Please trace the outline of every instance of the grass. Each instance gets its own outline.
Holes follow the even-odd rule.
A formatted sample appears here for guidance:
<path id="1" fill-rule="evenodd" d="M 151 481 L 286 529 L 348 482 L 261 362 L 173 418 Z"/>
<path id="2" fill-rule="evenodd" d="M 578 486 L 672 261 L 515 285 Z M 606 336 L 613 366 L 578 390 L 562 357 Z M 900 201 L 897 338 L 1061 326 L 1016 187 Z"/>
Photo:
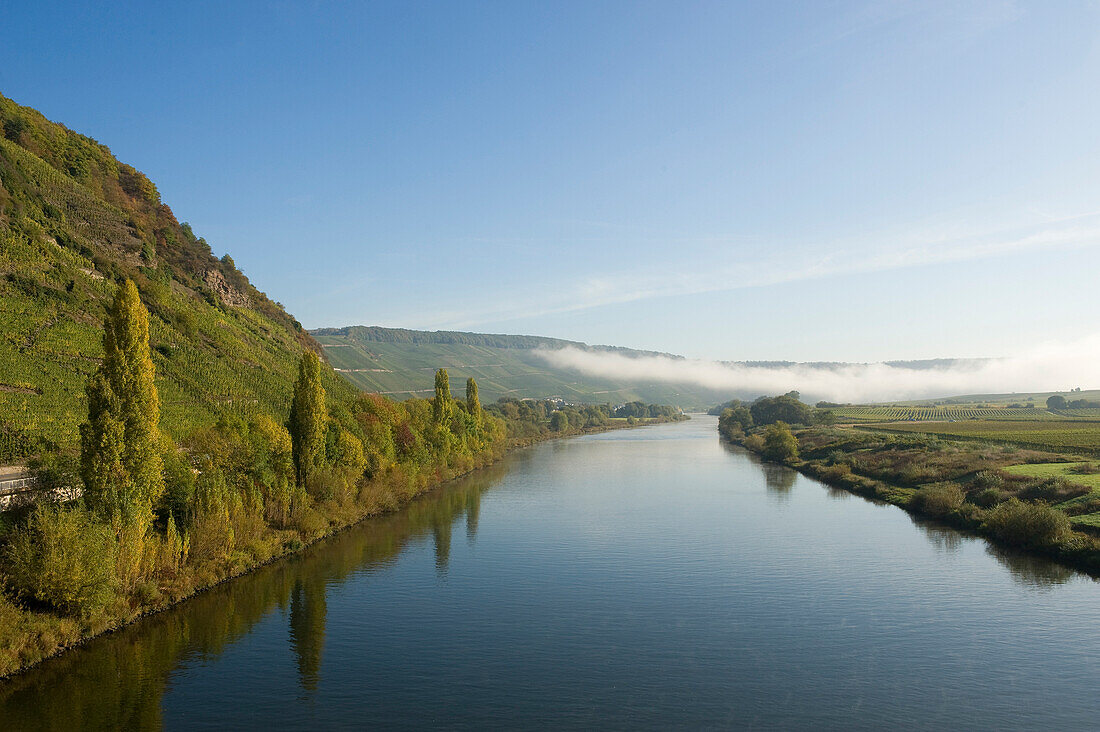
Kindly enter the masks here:
<path id="1" fill-rule="evenodd" d="M 1072 462 L 1070 463 L 1051 463 L 1029 464 L 1009 466 L 1003 469 L 1005 473 L 1032 478 L 1049 478 L 1058 477 L 1063 478 L 1070 482 L 1088 486 L 1100 492 L 1100 465 L 1092 462 Z M 1083 474 L 1077 471 L 1084 467 L 1098 468 L 1097 472 Z"/>
<path id="2" fill-rule="evenodd" d="M 1076 526 L 1085 526 L 1100 529 L 1100 512 L 1096 512 L 1077 516 L 1071 518 L 1072 523 Z"/>
<path id="3" fill-rule="evenodd" d="M 1011 475 L 1034 479 L 1060 478 L 1074 484 L 1090 487 L 1091 492 L 1058 504 L 1057 508 L 1073 513 L 1076 506 L 1093 505 L 1100 500 L 1100 465 L 1092 462 L 1077 462 L 1073 463 L 1049 463 L 1017 465 L 1004 468 L 1004 472 Z M 1075 525 L 1100 528 L 1100 511 L 1071 516 L 1071 521 Z M 1083 470 L 1096 470 L 1096 472 L 1080 472 Z"/>
<path id="4" fill-rule="evenodd" d="M 861 428 L 896 433 L 914 433 L 969 440 L 1009 443 L 1025 447 L 1076 452 L 1086 454 L 1100 454 L 1100 422 L 1064 420 L 1031 421 L 995 420 L 977 420 L 957 423 L 939 422 L 883 424 L 861 426 Z"/>

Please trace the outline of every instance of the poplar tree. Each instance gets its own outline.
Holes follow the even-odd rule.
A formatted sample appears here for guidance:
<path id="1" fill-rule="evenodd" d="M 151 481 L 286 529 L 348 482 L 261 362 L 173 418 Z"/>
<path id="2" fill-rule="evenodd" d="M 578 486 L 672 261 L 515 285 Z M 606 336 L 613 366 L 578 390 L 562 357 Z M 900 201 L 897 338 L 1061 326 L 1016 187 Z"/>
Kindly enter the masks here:
<path id="1" fill-rule="evenodd" d="M 151 520 L 153 504 L 164 490 L 163 465 L 159 447 L 159 400 L 154 381 L 154 366 L 150 355 L 148 316 L 133 282 L 128 279 L 119 289 L 104 323 L 104 362 L 86 384 L 89 411 L 87 422 L 81 426 L 81 465 L 85 488 L 85 499 L 90 508 L 117 525 L 121 522 L 145 525 Z"/>
<path id="2" fill-rule="evenodd" d="M 467 379 L 466 390 L 466 402 L 468 411 L 474 418 L 476 424 L 480 425 L 482 418 L 482 408 L 479 400 L 478 387 L 473 377 Z"/>
<path id="3" fill-rule="evenodd" d="M 320 376 L 320 362 L 316 353 L 307 350 L 300 360 L 299 375 L 295 386 L 288 425 L 292 443 L 292 453 L 299 485 L 303 486 L 320 462 L 324 453 L 327 425 L 327 415 L 325 405 L 325 393 Z"/>
<path id="4" fill-rule="evenodd" d="M 438 425 L 443 424 L 450 415 L 451 411 L 451 397 L 450 392 L 448 371 L 444 368 L 440 368 L 435 375 L 435 390 L 433 404 L 433 422 Z"/>

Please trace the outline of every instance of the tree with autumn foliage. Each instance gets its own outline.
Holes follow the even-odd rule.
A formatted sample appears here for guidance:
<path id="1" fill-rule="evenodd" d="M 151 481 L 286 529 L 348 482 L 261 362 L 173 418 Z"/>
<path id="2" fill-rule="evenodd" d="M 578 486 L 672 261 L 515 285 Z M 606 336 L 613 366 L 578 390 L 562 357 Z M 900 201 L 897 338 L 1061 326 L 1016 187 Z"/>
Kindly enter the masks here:
<path id="1" fill-rule="evenodd" d="M 292 452 L 299 486 L 304 486 L 323 460 L 327 429 L 327 413 L 325 405 L 325 391 L 321 382 L 319 356 L 311 351 L 306 351 L 300 361 L 298 378 L 294 390 L 288 425 L 292 443 Z"/>
<path id="2" fill-rule="evenodd" d="M 81 463 L 85 501 L 90 508 L 111 523 L 146 527 L 152 519 L 152 506 L 164 490 L 163 465 L 159 444 L 159 400 L 154 381 L 154 366 L 150 355 L 148 314 L 132 281 L 127 280 L 119 289 L 107 316 L 104 329 L 104 361 L 87 383 L 88 421 L 81 426 Z"/>
<path id="3" fill-rule="evenodd" d="M 478 387 L 474 379 L 471 377 L 467 379 L 466 390 L 466 400 L 467 410 L 474 419 L 476 424 L 480 425 L 482 421 L 482 409 L 478 392 Z"/>
<path id="4" fill-rule="evenodd" d="M 432 407 L 432 414 L 433 422 L 437 425 L 443 425 L 451 414 L 452 408 L 449 381 L 449 376 L 446 368 L 437 369 L 435 376 L 434 395 Z"/>

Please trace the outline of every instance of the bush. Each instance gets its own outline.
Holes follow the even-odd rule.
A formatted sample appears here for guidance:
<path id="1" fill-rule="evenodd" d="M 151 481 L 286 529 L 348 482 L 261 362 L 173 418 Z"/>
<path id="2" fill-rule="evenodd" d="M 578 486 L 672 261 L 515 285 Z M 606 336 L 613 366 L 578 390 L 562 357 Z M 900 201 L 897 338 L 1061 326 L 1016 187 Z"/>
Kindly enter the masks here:
<path id="1" fill-rule="evenodd" d="M 782 461 L 797 458 L 798 454 L 798 446 L 797 441 L 786 424 L 782 422 L 776 422 L 765 428 L 763 440 L 764 444 L 764 456 L 772 460 Z"/>
<path id="2" fill-rule="evenodd" d="M 88 618 L 105 608 L 115 597 L 115 535 L 109 527 L 97 521 L 90 512 L 81 508 L 66 508 L 42 503 L 35 509 L 25 526 L 16 531 L 7 548 L 5 562 L 10 583 L 20 596 L 42 602 L 63 613 Z"/>
<path id="3" fill-rule="evenodd" d="M 235 548 L 236 544 L 232 522 L 228 508 L 225 504 L 210 508 L 198 510 L 193 518 L 187 540 L 192 558 L 198 563 L 208 561 L 221 562 Z"/>
<path id="4" fill-rule="evenodd" d="M 1065 514 L 1050 507 L 1044 503 L 1026 503 L 1013 498 L 996 506 L 987 516 L 985 526 L 993 535 L 1008 543 L 1026 546 L 1040 546 L 1054 544 L 1067 538 L 1071 531 L 1069 518 Z"/>
<path id="5" fill-rule="evenodd" d="M 991 488 L 998 489 L 1003 487 L 1005 481 L 1002 475 L 992 471 L 980 471 L 974 478 L 971 484 L 973 488 Z"/>
<path id="6" fill-rule="evenodd" d="M 850 483 L 852 476 L 851 466 L 846 463 L 836 463 L 819 469 L 818 474 L 823 480 L 845 483 Z"/>
<path id="7" fill-rule="evenodd" d="M 991 487 L 980 491 L 971 497 L 971 502 L 980 507 L 985 508 L 991 508 L 1004 501 L 1010 496 L 997 488 Z"/>
<path id="8" fill-rule="evenodd" d="M 910 506 L 923 513 L 936 517 L 943 517 L 959 509 L 964 500 L 964 493 L 956 484 L 941 484 L 928 486 L 915 492 L 910 502 Z"/>
<path id="9" fill-rule="evenodd" d="M 763 451 L 764 447 L 764 441 L 762 436 L 758 434 L 753 434 L 749 435 L 746 435 L 741 444 L 747 449 L 753 452 L 759 453 Z"/>
<path id="10" fill-rule="evenodd" d="M 1017 494 L 1020 499 L 1027 500 L 1042 500 L 1051 503 L 1060 503 L 1090 493 L 1091 489 L 1086 486 L 1071 483 L 1060 477 L 1052 477 L 1032 484 Z"/>

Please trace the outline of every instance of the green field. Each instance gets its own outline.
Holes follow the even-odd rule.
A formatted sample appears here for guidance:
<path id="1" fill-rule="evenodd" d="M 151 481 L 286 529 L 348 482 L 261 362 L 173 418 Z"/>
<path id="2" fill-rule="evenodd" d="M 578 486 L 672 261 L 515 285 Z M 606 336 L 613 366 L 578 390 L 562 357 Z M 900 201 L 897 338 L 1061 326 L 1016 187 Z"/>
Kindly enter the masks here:
<path id="1" fill-rule="evenodd" d="M 895 423 L 863 426 L 863 428 L 899 433 L 915 433 L 974 440 L 1008 443 L 1029 447 L 1070 451 L 1088 454 L 1100 454 L 1100 422 L 1048 419 L 1035 421 L 1013 420 L 974 420 L 954 423 L 943 422 Z"/>
<path id="2" fill-rule="evenodd" d="M 1098 467 L 1096 463 L 1088 462 L 1079 462 L 1075 463 L 1050 463 L 1028 464 L 1009 466 L 1003 469 L 1006 473 L 1032 478 L 1044 478 L 1059 477 L 1073 483 L 1086 485 L 1100 491 L 1100 472 L 1094 473 L 1083 473 L 1074 472 L 1084 467 Z"/>
<path id="3" fill-rule="evenodd" d="M 313 335 L 323 346 L 328 360 L 341 375 L 363 390 L 381 393 L 396 399 L 428 396 L 433 388 L 434 370 L 448 368 L 452 390 L 463 389 L 468 376 L 476 378 L 483 401 L 492 402 L 503 396 L 522 398 L 560 398 L 577 403 L 621 403 L 638 400 L 646 402 L 676 405 L 687 410 L 705 408 L 728 397 L 725 392 L 719 392 L 692 385 L 661 382 L 629 383 L 596 377 L 553 367 L 536 355 L 535 347 L 561 347 L 565 345 L 588 349 L 586 344 L 524 336 L 503 336 L 457 333 L 436 333 L 377 328 L 350 328 L 313 331 Z M 616 349 L 627 354 L 642 354 L 628 349 Z"/>

